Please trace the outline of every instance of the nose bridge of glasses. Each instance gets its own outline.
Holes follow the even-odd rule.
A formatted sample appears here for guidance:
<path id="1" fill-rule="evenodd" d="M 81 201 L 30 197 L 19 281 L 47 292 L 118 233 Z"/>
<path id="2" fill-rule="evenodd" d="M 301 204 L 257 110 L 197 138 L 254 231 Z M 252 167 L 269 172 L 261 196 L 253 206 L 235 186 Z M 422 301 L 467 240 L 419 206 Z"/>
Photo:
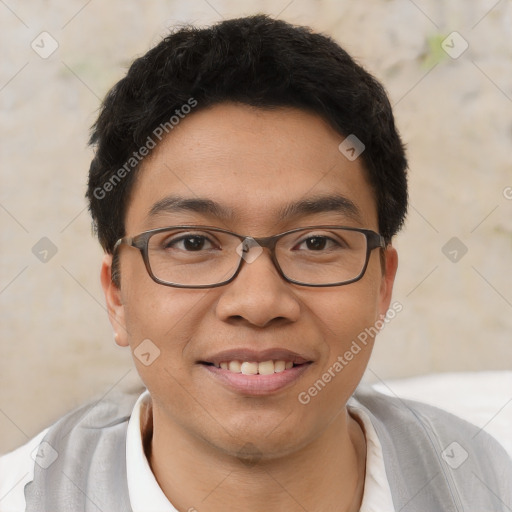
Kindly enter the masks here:
<path id="1" fill-rule="evenodd" d="M 262 253 L 265 248 L 269 250 L 271 258 L 273 260 L 275 246 L 280 236 L 275 236 L 263 237 L 256 237 L 246 236 L 238 246 L 237 251 L 242 258 L 249 262 L 254 261 Z M 250 256 L 250 261 L 248 259 Z"/>
<path id="2" fill-rule="evenodd" d="M 279 236 L 273 235 L 275 236 L 262 237 L 258 237 L 246 236 L 243 242 L 249 249 L 253 247 L 257 247 L 266 248 L 272 251 L 276 244 Z"/>
<path id="3" fill-rule="evenodd" d="M 263 251 L 263 246 L 256 240 L 260 240 L 249 236 L 247 236 L 240 242 L 236 248 L 236 251 L 240 258 L 248 263 L 252 263 L 254 261 L 260 256 Z"/>
<path id="4" fill-rule="evenodd" d="M 236 249 L 236 251 L 240 257 L 239 264 L 239 271 L 245 263 L 251 264 L 261 256 L 266 248 L 269 254 L 267 255 L 269 263 L 274 266 L 278 273 L 282 274 L 279 263 L 276 261 L 275 246 L 281 237 L 280 235 L 273 235 L 275 236 L 263 237 L 257 237 L 245 236 Z"/>

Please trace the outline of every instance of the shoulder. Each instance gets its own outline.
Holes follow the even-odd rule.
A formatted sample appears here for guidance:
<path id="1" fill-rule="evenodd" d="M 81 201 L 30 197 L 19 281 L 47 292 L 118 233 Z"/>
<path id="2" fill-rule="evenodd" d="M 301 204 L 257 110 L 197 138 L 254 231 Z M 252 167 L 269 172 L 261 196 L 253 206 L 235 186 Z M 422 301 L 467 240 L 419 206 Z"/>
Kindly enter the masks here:
<path id="1" fill-rule="evenodd" d="M 364 386 L 356 391 L 355 398 L 371 412 L 373 417 L 385 424 L 392 424 L 402 422 L 410 427 L 414 425 L 422 430 L 435 432 L 441 439 L 449 437 L 454 435 L 460 439 L 469 439 L 472 443 L 485 445 L 489 443 L 505 451 L 497 441 L 481 428 L 443 409 L 425 403 L 396 396 L 390 396 L 379 392 L 370 387 Z"/>
<path id="2" fill-rule="evenodd" d="M 422 403 L 382 394 L 369 387 L 364 387 L 356 391 L 355 398 L 367 411 L 382 444 L 388 472 L 400 473 L 399 479 L 405 484 L 409 480 L 415 479 L 419 482 L 427 475 L 438 475 L 437 485 L 441 477 L 445 489 L 464 503 L 470 496 L 478 501 L 483 496 L 492 498 L 489 488 L 503 501 L 512 505 L 511 485 L 512 479 L 512 460 L 503 447 L 495 439 L 482 429 L 444 410 Z M 403 469 L 408 468 L 408 475 Z"/>
<path id="3" fill-rule="evenodd" d="M 141 390 L 137 389 L 130 392 L 113 392 L 96 401 L 83 405 L 59 419 L 57 422 L 39 434 L 22 447 L 0 457 L 0 512 L 21 512 L 26 508 L 25 489 L 42 478 L 51 479 L 61 468 L 63 464 L 72 464 L 70 471 L 80 471 L 80 467 L 73 462 L 77 460 L 84 462 L 94 456 L 98 443 L 110 436 L 116 444 L 122 447 L 124 431 Z"/>
<path id="4" fill-rule="evenodd" d="M 4 455 L 0 456 L 0 512 L 17 512 L 25 510 L 24 488 L 26 484 L 32 481 L 34 476 L 35 456 L 42 441 L 49 429 L 46 429 L 22 446 L 11 452 Z"/>
<path id="5" fill-rule="evenodd" d="M 501 444 L 481 428 L 445 410 L 424 403 L 383 394 L 369 387 L 364 387 L 357 390 L 354 396 L 370 413 L 372 419 L 392 435 L 399 424 L 408 431 L 415 431 L 417 435 L 421 433 L 432 441 L 433 446 L 438 446 L 445 442 L 457 440 L 460 444 L 464 443 L 470 449 L 491 449 L 493 454 L 503 454 L 505 460 L 512 464 L 512 461 Z"/>

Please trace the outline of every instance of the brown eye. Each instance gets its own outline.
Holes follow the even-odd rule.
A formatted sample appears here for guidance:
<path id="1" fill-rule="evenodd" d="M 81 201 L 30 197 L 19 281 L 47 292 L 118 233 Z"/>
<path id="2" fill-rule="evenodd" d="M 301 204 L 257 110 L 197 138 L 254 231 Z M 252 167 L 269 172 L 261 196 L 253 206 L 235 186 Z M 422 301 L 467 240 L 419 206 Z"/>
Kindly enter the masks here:
<path id="1" fill-rule="evenodd" d="M 206 241 L 204 237 L 199 237 L 195 237 L 184 238 L 183 241 L 183 246 L 186 250 L 193 251 L 197 251 L 203 249 Z"/>
<path id="2" fill-rule="evenodd" d="M 209 250 L 215 247 L 213 243 L 205 236 L 188 234 L 179 236 L 170 237 L 164 240 L 161 247 L 166 250 L 178 250 L 188 252 L 198 252 L 204 250 Z"/>
<path id="3" fill-rule="evenodd" d="M 325 249 L 327 241 L 328 240 L 324 237 L 311 237 L 306 240 L 306 247 L 310 250 L 321 250 Z"/>

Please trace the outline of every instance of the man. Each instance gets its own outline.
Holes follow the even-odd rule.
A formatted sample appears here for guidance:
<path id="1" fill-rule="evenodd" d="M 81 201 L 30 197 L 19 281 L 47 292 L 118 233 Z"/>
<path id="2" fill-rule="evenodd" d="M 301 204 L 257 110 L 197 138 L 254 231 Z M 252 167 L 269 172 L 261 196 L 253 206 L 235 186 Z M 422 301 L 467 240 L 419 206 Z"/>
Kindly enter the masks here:
<path id="1" fill-rule="evenodd" d="M 512 463 L 500 446 L 484 432 L 440 410 L 357 388 L 369 360 L 375 337 L 389 310 L 398 258 L 391 240 L 402 225 L 407 205 L 406 160 L 384 89 L 330 38 L 262 16 L 224 21 L 208 29 L 185 28 L 173 33 L 132 65 L 128 73 L 108 94 L 91 136 L 97 151 L 90 170 L 87 196 L 99 239 L 105 250 L 101 279 L 117 344 L 130 348 L 146 390 L 141 396 L 113 395 L 68 415 L 24 447 L 0 460 L 0 510 L 42 511 L 269 511 L 511 511 Z M 442 454 L 459 459 L 460 464 L 450 464 Z"/>

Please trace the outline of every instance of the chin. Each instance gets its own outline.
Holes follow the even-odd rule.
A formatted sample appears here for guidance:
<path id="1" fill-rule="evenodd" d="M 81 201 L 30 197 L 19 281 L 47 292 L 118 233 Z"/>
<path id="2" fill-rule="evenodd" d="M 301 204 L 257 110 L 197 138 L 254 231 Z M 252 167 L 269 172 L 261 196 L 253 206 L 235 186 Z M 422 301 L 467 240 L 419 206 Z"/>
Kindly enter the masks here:
<path id="1" fill-rule="evenodd" d="M 246 459 L 250 461 L 261 460 L 273 460 L 287 455 L 301 449 L 315 438 L 313 425 L 308 425 L 302 418 L 295 418 L 282 413 L 265 415 L 260 412 L 256 415 L 246 414 L 242 417 L 223 425 L 225 429 L 218 433 L 222 436 L 212 443 L 226 453 L 242 460 Z"/>

